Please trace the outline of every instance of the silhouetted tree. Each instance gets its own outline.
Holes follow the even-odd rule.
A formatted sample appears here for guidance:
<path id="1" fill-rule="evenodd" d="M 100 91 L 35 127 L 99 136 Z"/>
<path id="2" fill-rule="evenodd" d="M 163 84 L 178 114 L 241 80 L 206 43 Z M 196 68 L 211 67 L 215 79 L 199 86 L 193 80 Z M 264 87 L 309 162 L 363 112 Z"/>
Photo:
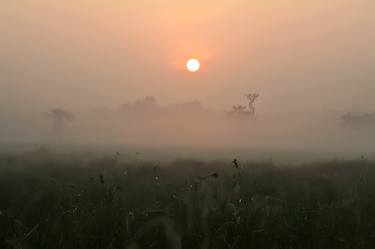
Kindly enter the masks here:
<path id="1" fill-rule="evenodd" d="M 254 103 L 256 99 L 260 96 L 259 94 L 251 93 L 245 95 L 249 103 L 248 102 L 248 106 L 249 110 L 247 110 L 246 106 L 239 105 L 235 105 L 234 104 L 233 109 L 230 113 L 230 115 L 240 117 L 250 117 L 255 116 L 255 108 Z"/>
<path id="2" fill-rule="evenodd" d="M 347 113 L 347 114 L 341 116 L 341 119 L 345 122 L 349 124 L 366 125 L 375 125 L 375 113 L 359 113 L 355 114 L 351 113 Z"/>
<path id="3" fill-rule="evenodd" d="M 75 120 L 75 116 L 72 112 L 65 110 L 57 108 L 49 110 L 46 114 L 46 117 L 52 120 L 52 129 L 54 134 L 57 135 L 61 135 L 61 134 L 66 123 Z"/>
<path id="4" fill-rule="evenodd" d="M 148 111 L 153 110 L 157 108 L 157 101 L 155 97 L 153 96 L 147 96 L 145 97 L 137 100 L 132 103 L 126 103 L 122 104 L 120 108 L 121 108 L 122 111 Z"/>
<path id="5" fill-rule="evenodd" d="M 255 100 L 261 95 L 254 93 L 250 93 L 245 95 L 249 102 L 248 106 L 249 106 L 250 115 L 253 116 L 255 115 L 255 108 L 254 104 Z"/>

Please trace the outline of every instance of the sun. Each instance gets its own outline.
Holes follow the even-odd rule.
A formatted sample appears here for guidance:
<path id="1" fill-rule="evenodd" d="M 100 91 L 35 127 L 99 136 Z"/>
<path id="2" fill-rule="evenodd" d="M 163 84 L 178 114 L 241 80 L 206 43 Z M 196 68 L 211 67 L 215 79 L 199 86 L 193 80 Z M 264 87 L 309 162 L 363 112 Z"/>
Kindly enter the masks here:
<path id="1" fill-rule="evenodd" d="M 196 72 L 200 70 L 200 63 L 198 59 L 194 58 L 190 58 L 186 63 L 186 67 L 188 71 L 192 72 Z"/>

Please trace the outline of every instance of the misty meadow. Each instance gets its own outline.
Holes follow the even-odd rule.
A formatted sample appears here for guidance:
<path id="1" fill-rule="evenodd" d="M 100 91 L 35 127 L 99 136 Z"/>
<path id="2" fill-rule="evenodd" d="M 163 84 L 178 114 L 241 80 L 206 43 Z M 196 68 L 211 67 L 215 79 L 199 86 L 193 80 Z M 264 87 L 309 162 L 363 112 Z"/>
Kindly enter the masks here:
<path id="1" fill-rule="evenodd" d="M 375 249 L 375 2 L 371 0 L 316 0 L 312 1 L 246 0 L 1 0 L 0 5 L 0 249 L 290 249 Z"/>

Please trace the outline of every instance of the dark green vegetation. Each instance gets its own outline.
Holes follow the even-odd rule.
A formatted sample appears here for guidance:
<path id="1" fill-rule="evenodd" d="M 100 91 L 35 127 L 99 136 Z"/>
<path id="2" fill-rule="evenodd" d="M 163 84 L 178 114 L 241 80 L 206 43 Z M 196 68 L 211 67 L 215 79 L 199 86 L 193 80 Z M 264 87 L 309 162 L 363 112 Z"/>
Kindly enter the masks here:
<path id="1" fill-rule="evenodd" d="M 198 248 L 231 249 L 255 248 L 259 249 L 294 248 L 339 249 L 348 248 L 375 248 L 375 163 L 364 160 L 349 162 L 330 162 L 291 168 L 278 168 L 269 163 L 212 162 L 180 161 L 167 165 L 146 162 L 127 165 L 124 158 L 120 163 L 118 156 L 101 160 L 70 156 L 46 155 L 0 156 L 0 248 L 81 249 L 142 248 L 184 248 L 189 249 Z"/>

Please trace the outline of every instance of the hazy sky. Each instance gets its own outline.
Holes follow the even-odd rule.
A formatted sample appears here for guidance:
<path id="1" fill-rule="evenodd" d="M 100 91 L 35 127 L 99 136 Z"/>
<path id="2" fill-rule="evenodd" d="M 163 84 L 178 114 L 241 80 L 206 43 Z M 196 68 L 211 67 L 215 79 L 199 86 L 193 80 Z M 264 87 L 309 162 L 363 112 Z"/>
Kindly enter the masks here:
<path id="1" fill-rule="evenodd" d="M 124 102 L 148 95 L 154 95 L 163 104 L 198 99 L 209 108 L 228 109 L 234 104 L 244 102 L 243 93 L 250 91 L 259 92 L 261 96 L 258 105 L 260 111 L 266 113 L 285 111 L 324 110 L 352 110 L 375 111 L 375 0 L 315 0 L 311 1 L 291 0 L 132 0 L 1 0 L 0 7 L 0 116 L 12 113 L 37 113 L 53 107 L 81 110 L 106 106 L 114 108 Z M 187 73 L 183 68 L 184 62 L 188 57 L 196 57 L 202 60 L 202 70 L 196 74 Z"/>

